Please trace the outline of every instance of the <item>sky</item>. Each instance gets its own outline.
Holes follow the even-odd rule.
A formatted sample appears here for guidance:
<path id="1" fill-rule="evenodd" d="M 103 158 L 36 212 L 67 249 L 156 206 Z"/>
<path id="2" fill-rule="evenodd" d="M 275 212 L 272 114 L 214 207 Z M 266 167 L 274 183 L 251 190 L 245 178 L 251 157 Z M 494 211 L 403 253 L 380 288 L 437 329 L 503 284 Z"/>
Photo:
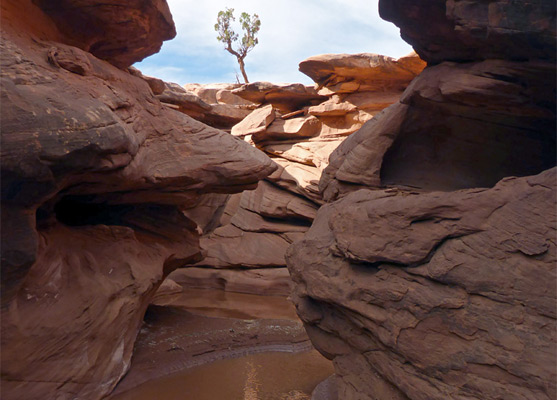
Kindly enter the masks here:
<path id="1" fill-rule="evenodd" d="M 316 55 L 330 53 L 376 53 L 398 58 L 411 52 L 412 48 L 400 38 L 399 31 L 394 24 L 381 20 L 378 14 L 378 0 L 167 0 L 176 26 L 177 37 L 164 43 L 161 51 L 134 65 L 145 74 L 178 84 L 236 82 L 236 73 L 241 78 L 241 74 L 235 57 L 224 50 L 224 44 L 218 42 L 214 28 L 218 12 L 227 8 L 233 8 L 236 19 L 235 31 L 242 36 L 238 20 L 241 13 L 258 14 L 261 21 L 261 27 L 258 35 L 259 43 L 245 58 L 246 70 L 250 82 L 267 81 L 275 83 L 295 83 L 314 84 L 310 78 L 298 71 L 298 64 L 306 58 Z"/>

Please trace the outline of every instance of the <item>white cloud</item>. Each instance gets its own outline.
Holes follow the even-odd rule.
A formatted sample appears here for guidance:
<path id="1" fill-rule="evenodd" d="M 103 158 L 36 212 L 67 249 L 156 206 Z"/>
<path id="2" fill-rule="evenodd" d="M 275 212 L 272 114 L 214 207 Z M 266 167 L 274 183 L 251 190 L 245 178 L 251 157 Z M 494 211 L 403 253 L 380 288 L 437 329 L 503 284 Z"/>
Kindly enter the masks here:
<path id="1" fill-rule="evenodd" d="M 175 39 L 164 44 L 162 52 L 149 58 L 137 66 L 146 73 L 156 76 L 157 69 L 166 76 L 158 75 L 165 80 L 168 75 L 180 83 L 189 83 L 185 79 L 210 81 L 234 81 L 234 69 L 238 70 L 235 58 L 224 50 L 222 44 L 217 41 L 214 26 L 218 12 L 226 7 L 235 9 L 237 18 L 241 12 L 258 13 L 262 23 L 259 35 L 259 43 L 246 58 L 246 69 L 251 81 L 263 80 L 275 82 L 297 82 L 311 83 L 310 79 L 298 72 L 298 62 L 313 55 L 327 53 L 350 53 L 369 52 L 398 57 L 410 52 L 411 48 L 400 39 L 398 29 L 393 25 L 380 19 L 377 10 L 377 0 L 278 0 L 272 1 L 250 0 L 168 0 L 178 33 Z"/>

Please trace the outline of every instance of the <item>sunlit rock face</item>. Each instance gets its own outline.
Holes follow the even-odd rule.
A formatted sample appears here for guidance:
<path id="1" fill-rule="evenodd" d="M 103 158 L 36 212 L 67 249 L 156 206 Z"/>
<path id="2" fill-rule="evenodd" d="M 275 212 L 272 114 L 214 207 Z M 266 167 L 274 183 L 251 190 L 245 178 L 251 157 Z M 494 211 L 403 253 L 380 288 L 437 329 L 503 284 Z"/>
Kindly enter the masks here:
<path id="1" fill-rule="evenodd" d="M 521 2 L 476 1 L 418 2 L 380 0 L 381 15 L 399 25 L 403 36 L 430 65 L 410 84 L 398 102 L 383 111 L 344 141 L 332 154 L 319 184 L 325 202 L 304 239 L 290 247 L 286 259 L 295 287 L 293 297 L 313 344 L 335 363 L 340 399 L 555 399 L 556 314 L 556 274 L 555 63 L 555 2 L 541 1 L 531 7 Z"/>
<path id="2" fill-rule="evenodd" d="M 145 309 L 164 277 L 177 267 L 201 259 L 197 218 L 208 211 L 196 209 L 212 193 L 233 193 L 255 188 L 258 181 L 277 169 L 269 158 L 244 142 L 162 105 L 146 82 L 128 71 L 126 67 L 158 49 L 163 41 L 173 35 L 173 25 L 165 1 L 57 2 L 56 14 L 51 1 L 2 1 L 1 83 L 2 183 L 2 344 L 1 359 L 3 399 L 97 399 L 108 393 L 128 369 L 132 349 Z M 92 18 L 104 30 L 85 29 Z"/>
<path id="3" fill-rule="evenodd" d="M 256 82 L 231 89 L 232 85 L 186 85 L 185 89 L 203 99 L 205 103 L 212 104 L 219 100 L 237 104 L 239 99 L 258 107 L 230 130 L 231 134 L 244 140 L 271 156 L 278 169 L 254 190 L 230 196 L 221 209 L 222 213 L 214 213 L 212 221 L 207 221 L 200 244 L 206 257 L 196 265 L 204 269 L 186 269 L 175 272 L 171 277 L 185 286 L 202 287 L 206 286 L 262 294 L 289 294 L 289 287 L 284 278 L 287 274 L 284 255 L 290 245 L 301 238 L 311 224 L 322 201 L 318 186 L 322 171 L 327 166 L 330 153 L 346 138 L 383 109 L 399 99 L 403 91 L 417 74 L 425 67 L 425 63 L 414 54 L 399 59 L 368 53 L 362 54 L 328 54 L 312 57 L 300 63 L 300 70 L 316 81 L 316 88 L 298 84 L 273 84 L 266 82 Z M 253 276 L 261 277 L 261 284 L 254 283 Z M 213 204 L 220 200 L 212 199 Z"/>

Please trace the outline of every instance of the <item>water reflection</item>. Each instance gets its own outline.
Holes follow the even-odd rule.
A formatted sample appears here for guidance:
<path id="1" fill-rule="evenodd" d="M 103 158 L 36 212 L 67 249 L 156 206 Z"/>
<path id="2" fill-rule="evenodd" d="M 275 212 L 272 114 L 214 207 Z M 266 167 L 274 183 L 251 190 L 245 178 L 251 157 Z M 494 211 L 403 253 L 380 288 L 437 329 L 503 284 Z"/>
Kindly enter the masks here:
<path id="1" fill-rule="evenodd" d="M 302 353 L 261 353 L 235 359 L 222 360 L 148 382 L 120 395 L 111 398 L 111 400 L 231 400 L 309 400 L 311 392 L 319 382 L 323 380 L 333 373 L 332 363 L 315 351 Z"/>

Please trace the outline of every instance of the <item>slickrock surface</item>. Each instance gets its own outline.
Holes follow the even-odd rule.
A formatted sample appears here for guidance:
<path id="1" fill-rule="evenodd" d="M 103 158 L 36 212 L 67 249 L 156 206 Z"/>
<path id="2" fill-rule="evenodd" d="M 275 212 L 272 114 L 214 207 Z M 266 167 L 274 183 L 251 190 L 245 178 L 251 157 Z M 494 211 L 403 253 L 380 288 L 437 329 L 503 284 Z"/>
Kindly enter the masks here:
<path id="1" fill-rule="evenodd" d="M 254 281 L 246 271 L 244 283 L 239 284 L 244 269 L 274 268 L 286 274 L 284 254 L 287 248 L 307 231 L 322 200 L 318 186 L 322 171 L 328 164 L 329 154 L 347 137 L 384 108 L 397 101 L 403 90 L 425 65 L 415 54 L 397 60 L 375 54 L 339 55 L 314 56 L 300 64 L 300 69 L 310 75 L 321 88 L 320 95 L 313 89 L 300 84 L 288 85 L 275 85 L 264 82 L 257 82 L 234 89 L 231 93 L 262 105 L 230 130 L 232 135 L 241 137 L 273 157 L 278 169 L 253 191 L 231 196 L 228 201 L 224 200 L 222 212 L 208 224 L 214 231 L 207 230 L 200 243 L 206 257 L 196 265 L 204 268 L 204 276 L 197 270 L 184 269 L 180 271 L 180 283 L 187 287 L 199 287 L 203 284 L 222 287 L 226 290 L 260 293 L 259 284 L 250 289 Z M 209 86 L 186 88 L 194 89 L 209 102 L 214 101 L 218 88 L 223 94 L 225 88 Z M 218 269 L 236 269 L 235 284 L 228 284 L 229 277 Z M 343 83 L 352 84 L 351 89 L 338 94 L 333 90 Z M 283 287 L 283 281 L 277 278 L 276 286 Z"/>
<path id="2" fill-rule="evenodd" d="M 321 208 L 313 225 L 304 239 L 288 251 L 289 268 L 296 285 L 295 302 L 313 343 L 324 354 L 334 359 L 336 372 L 340 378 L 339 399 L 465 399 L 553 399 L 555 392 L 555 280 L 556 246 L 555 189 L 556 169 L 526 178 L 508 178 L 491 189 L 471 189 L 447 193 L 405 194 L 382 190 L 360 190 Z"/>
<path id="3" fill-rule="evenodd" d="M 289 270 L 295 282 L 293 300 L 315 347 L 335 363 L 339 399 L 444 399 L 557 399 L 556 232 L 557 171 L 555 167 L 555 2 L 546 2 L 460 1 L 418 2 L 379 0 L 382 16 L 400 25 L 403 36 L 430 65 L 413 81 L 399 99 L 350 136 L 332 153 L 319 185 L 325 202 L 303 240 L 291 246 L 286 256 Z"/>
<path id="4" fill-rule="evenodd" d="M 2 1 L 1 24 L 2 115 L 1 120 L 2 146 L 2 315 L 1 390 L 3 399 L 97 399 L 109 393 L 128 368 L 133 345 L 148 303 L 166 275 L 177 267 L 200 259 L 199 228 L 182 210 L 194 215 L 208 214 L 208 206 L 196 211 L 198 204 L 206 205 L 212 192 L 232 193 L 255 188 L 257 182 L 276 168 L 268 157 L 230 135 L 207 126 L 161 104 L 152 92 L 157 82 L 150 84 L 122 68 L 156 50 L 168 35 L 159 34 L 157 26 L 168 26 L 168 33 L 174 30 L 165 1 L 124 2 L 115 0 L 97 5 L 83 2 L 56 2 L 68 17 L 62 33 L 57 26 L 60 16 L 46 16 L 53 13 L 51 2 Z M 103 35 L 90 31 L 68 37 L 68 30 L 80 30 L 92 16 L 105 28 Z M 93 33 L 89 47 L 75 41 Z M 123 53 L 122 39 L 130 49 Z"/>

